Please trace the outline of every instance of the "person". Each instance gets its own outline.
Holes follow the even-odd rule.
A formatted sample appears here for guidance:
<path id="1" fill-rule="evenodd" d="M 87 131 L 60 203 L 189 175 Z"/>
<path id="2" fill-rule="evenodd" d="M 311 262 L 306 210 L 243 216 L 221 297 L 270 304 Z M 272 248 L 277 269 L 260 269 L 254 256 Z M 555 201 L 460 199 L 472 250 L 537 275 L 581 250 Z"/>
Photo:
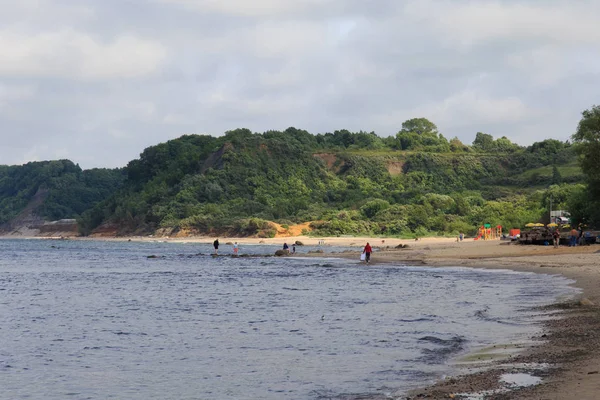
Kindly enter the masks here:
<path id="1" fill-rule="evenodd" d="M 297 245 L 293 244 L 292 249 L 292 254 L 295 254 L 296 250 L 296 246 Z"/>
<path id="2" fill-rule="evenodd" d="M 233 246 L 233 249 L 234 255 L 238 255 L 238 242 L 235 242 Z"/>
<path id="3" fill-rule="evenodd" d="M 555 229 L 552 235 L 553 239 L 554 248 L 558 248 L 559 247 L 560 237 L 560 233 L 558 229 Z"/>
<path id="4" fill-rule="evenodd" d="M 464 233 L 461 232 L 459 235 L 460 242 L 461 241 L 463 241 L 464 237 Z"/>
<path id="5" fill-rule="evenodd" d="M 570 241 L 569 246 L 572 247 L 577 246 L 578 232 L 577 230 L 573 228 L 570 233 Z"/>
<path id="6" fill-rule="evenodd" d="M 213 246 L 215 251 L 215 255 L 218 255 L 219 242 L 218 238 L 213 242 Z"/>
<path id="7" fill-rule="evenodd" d="M 372 249 L 369 243 L 367 242 L 365 247 L 364 248 L 363 252 L 365 255 L 365 259 L 366 263 L 369 263 L 370 261 L 370 256 L 372 252 Z"/>
<path id="8" fill-rule="evenodd" d="M 289 247 L 287 243 L 284 243 L 283 246 L 283 250 L 287 253 L 289 253 Z"/>

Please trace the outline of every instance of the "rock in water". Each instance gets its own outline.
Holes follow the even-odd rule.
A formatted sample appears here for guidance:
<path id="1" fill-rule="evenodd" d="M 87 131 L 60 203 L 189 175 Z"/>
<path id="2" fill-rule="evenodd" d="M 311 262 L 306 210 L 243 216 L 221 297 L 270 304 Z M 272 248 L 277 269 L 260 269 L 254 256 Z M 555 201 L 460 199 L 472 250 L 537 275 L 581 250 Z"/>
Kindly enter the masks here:
<path id="1" fill-rule="evenodd" d="M 275 252 L 275 256 L 283 256 L 287 255 L 287 252 L 283 250 L 278 250 Z"/>

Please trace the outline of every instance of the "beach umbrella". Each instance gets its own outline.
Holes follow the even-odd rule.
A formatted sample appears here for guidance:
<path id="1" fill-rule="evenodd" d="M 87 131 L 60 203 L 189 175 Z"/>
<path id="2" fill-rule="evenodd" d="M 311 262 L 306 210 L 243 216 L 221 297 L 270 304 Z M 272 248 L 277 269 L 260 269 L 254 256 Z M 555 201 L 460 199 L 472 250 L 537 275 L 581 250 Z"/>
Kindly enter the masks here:
<path id="1" fill-rule="evenodd" d="M 529 223 L 524 226 L 526 227 L 533 227 L 536 225 L 533 223 Z"/>
<path id="2" fill-rule="evenodd" d="M 533 225 L 536 227 L 544 227 L 544 224 L 540 223 L 537 223 Z"/>
<path id="3" fill-rule="evenodd" d="M 551 223 L 546 226 L 551 227 L 556 227 L 559 225 L 555 223 Z"/>

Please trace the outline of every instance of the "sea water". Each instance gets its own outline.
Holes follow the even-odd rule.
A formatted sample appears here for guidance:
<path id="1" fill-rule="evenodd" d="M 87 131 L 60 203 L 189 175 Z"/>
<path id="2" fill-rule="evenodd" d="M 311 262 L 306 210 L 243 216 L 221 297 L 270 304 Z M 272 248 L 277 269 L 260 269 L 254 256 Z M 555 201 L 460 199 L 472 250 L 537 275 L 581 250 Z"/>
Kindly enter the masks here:
<path id="1" fill-rule="evenodd" d="M 153 242 L 115 242 L 60 240 L 0 240 L 0 399 L 296 399 L 331 399 L 372 394 L 398 393 L 424 385 L 454 371 L 449 360 L 472 349 L 492 344 L 526 340 L 538 330 L 537 315 L 530 307 L 552 303 L 557 297 L 574 295 L 569 281 L 558 276 L 461 268 L 429 268 L 398 265 L 365 265 L 358 261 L 339 258 L 261 257 L 273 254 L 279 246 L 240 246 L 240 253 L 255 256 L 231 258 L 232 247 L 222 244 L 219 257 L 211 256 L 211 245 Z M 325 246 L 326 253 L 346 250 Z M 301 254 L 314 248 L 298 247 Z"/>

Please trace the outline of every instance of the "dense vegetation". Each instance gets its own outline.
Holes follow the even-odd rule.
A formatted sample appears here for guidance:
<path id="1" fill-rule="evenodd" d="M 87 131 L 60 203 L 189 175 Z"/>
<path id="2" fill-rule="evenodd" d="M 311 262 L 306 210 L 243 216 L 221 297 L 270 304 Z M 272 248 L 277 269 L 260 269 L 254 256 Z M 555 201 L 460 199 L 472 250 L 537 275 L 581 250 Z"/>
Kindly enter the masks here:
<path id="1" fill-rule="evenodd" d="M 585 110 L 582 114 L 582 118 L 579 124 L 576 132 L 573 136 L 577 150 L 580 155 L 580 164 L 583 171 L 585 173 L 587 185 L 581 190 L 577 192 L 572 205 L 572 212 L 575 219 L 590 226 L 600 226 L 600 106 L 594 106 L 589 110 Z"/>
<path id="2" fill-rule="evenodd" d="M 374 133 L 341 131 L 316 135 L 294 128 L 257 134 L 245 129 L 230 131 L 221 137 L 189 135 L 150 147 L 125 167 L 126 182 L 119 192 L 83 215 L 81 222 L 84 232 L 89 232 L 103 222 L 113 222 L 122 234 L 149 233 L 161 228 L 165 232 L 252 234 L 270 235 L 268 220 L 286 224 L 311 221 L 318 235 L 365 234 L 411 236 L 464 232 L 471 233 L 484 223 L 499 224 L 509 228 L 548 218 L 548 209 L 551 197 L 554 209 L 565 208 L 575 192 L 582 190 L 583 175 L 576 163 L 577 155 L 571 143 L 548 139 L 523 148 L 504 137 L 496 139 L 486 133 L 478 133 L 471 147 L 454 138 L 448 141 L 430 121 L 421 118 L 406 121 L 395 137 L 381 138 Z"/>
<path id="3" fill-rule="evenodd" d="M 283 225 L 311 221 L 317 235 L 359 234 L 399 236 L 454 235 L 459 232 L 474 233 L 479 225 L 488 223 L 508 228 L 521 227 L 528 222 L 549 221 L 549 208 L 570 210 L 576 222 L 599 223 L 600 215 L 594 214 L 590 199 L 599 198 L 600 176 L 595 168 L 600 152 L 599 108 L 585 112 L 574 140 L 576 144 L 548 139 L 523 148 L 504 137 L 496 138 L 478 131 L 471 145 L 464 144 L 458 138 L 446 139 L 432 122 L 422 118 L 406 121 L 396 136 L 382 138 L 371 132 L 351 132 L 344 130 L 315 135 L 295 128 L 257 133 L 242 129 L 227 132 L 221 137 L 188 135 L 147 148 L 124 168 L 117 170 L 99 169 L 84 171 L 68 160 L 34 163 L 21 166 L 0 166 L 0 223 L 8 221 L 20 212 L 36 194 L 43 194 L 43 201 L 35 211 L 47 219 L 78 218 L 82 233 L 87 234 L 104 223 L 116 227 L 120 234 L 135 234 L 187 232 L 269 236 L 275 233 L 268 221 L 276 221 Z M 578 151 L 582 160 L 583 173 L 578 163 Z"/>
<path id="4" fill-rule="evenodd" d="M 96 169 L 84 170 L 67 159 L 57 161 L 31 162 L 21 166 L 0 166 L 0 225 L 14 218 L 29 204 L 37 193 L 40 201 L 34 212 L 40 216 L 50 220 L 56 220 L 64 218 L 77 218 L 84 212 L 106 198 L 120 188 L 124 180 L 123 170 Z"/>

